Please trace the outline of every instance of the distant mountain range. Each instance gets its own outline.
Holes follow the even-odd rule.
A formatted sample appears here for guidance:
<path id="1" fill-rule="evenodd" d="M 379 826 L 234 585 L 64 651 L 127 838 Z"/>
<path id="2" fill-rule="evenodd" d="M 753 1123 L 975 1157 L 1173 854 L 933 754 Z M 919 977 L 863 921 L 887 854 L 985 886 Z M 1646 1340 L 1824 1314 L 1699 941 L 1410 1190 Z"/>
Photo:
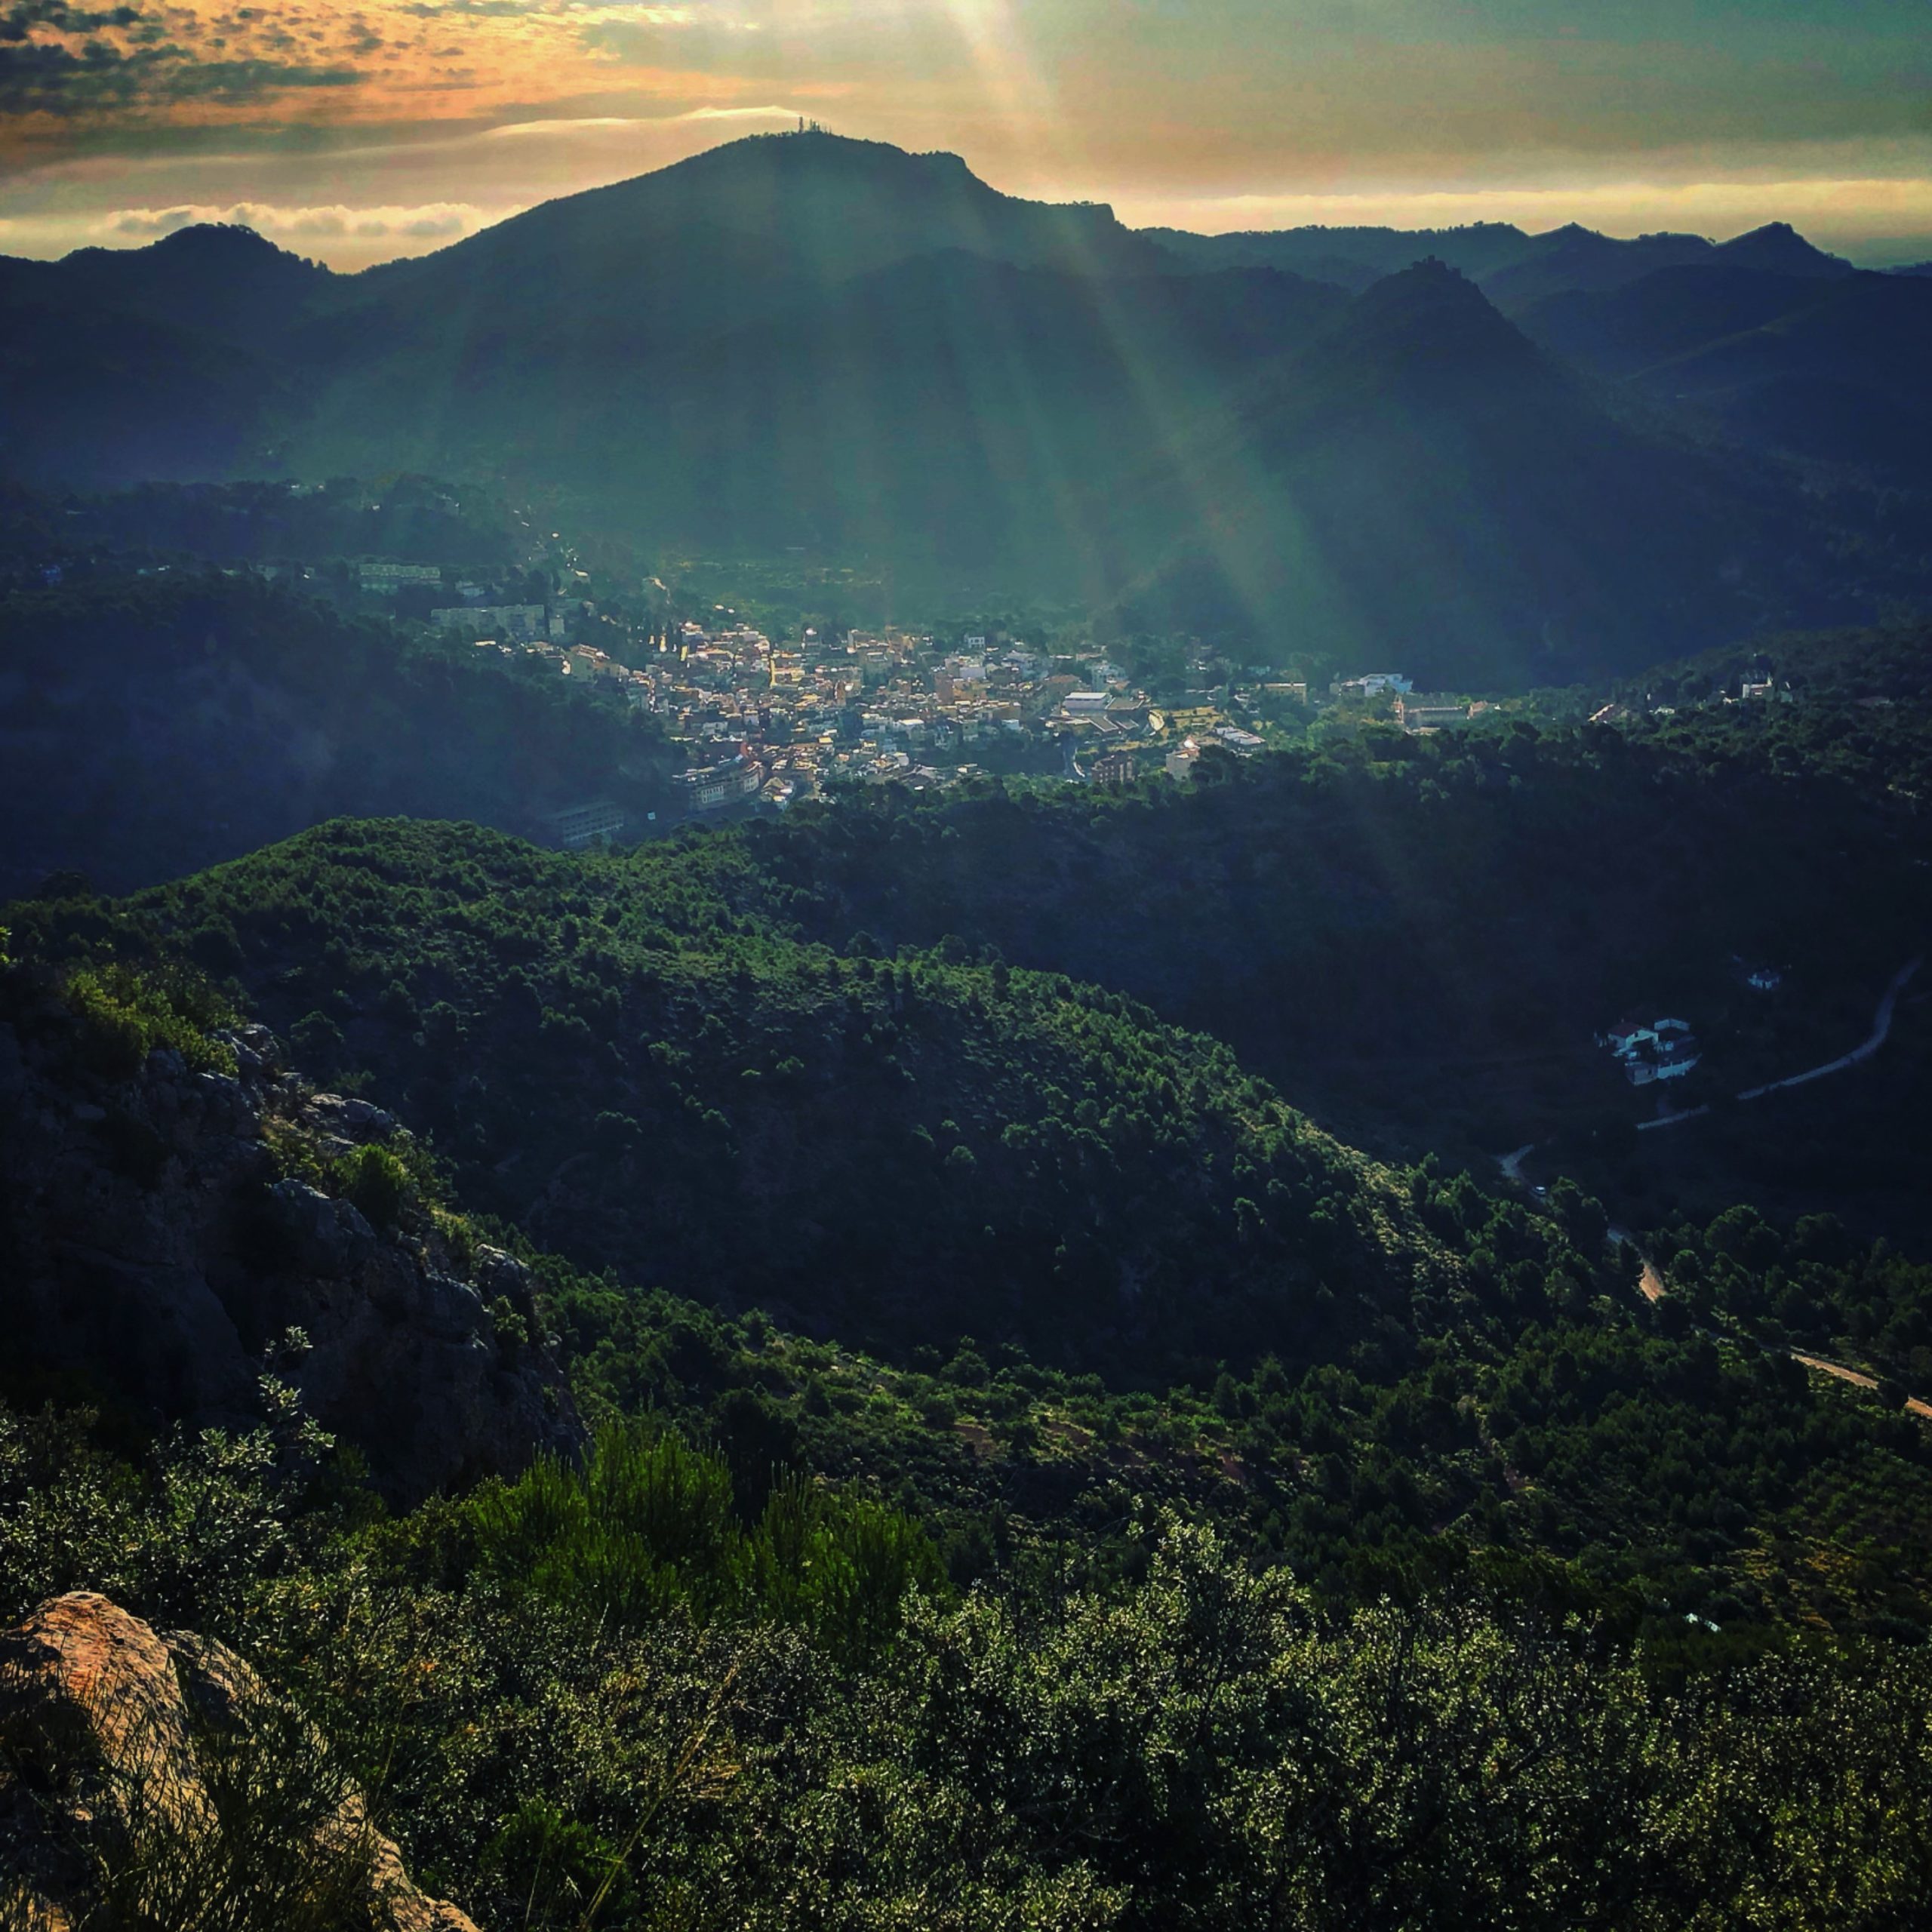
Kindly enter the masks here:
<path id="1" fill-rule="evenodd" d="M 980 583 L 1083 599 L 1132 623 L 1230 629 L 1343 659 L 1395 656 L 1445 681 L 1542 681 L 1651 660 L 1770 622 L 1836 621 L 1927 587 L 1921 490 L 1932 279 L 1863 273 L 1777 224 L 1721 245 L 1677 235 L 1618 242 L 1581 229 L 1311 229 L 1210 237 L 1126 229 L 1104 206 L 1035 204 L 998 193 L 952 158 L 811 133 L 740 140 L 657 173 L 546 205 L 432 255 L 339 277 L 236 229 L 191 228 L 140 251 L 84 251 L 55 264 L 0 259 L 0 452 L 7 473 L 36 485 L 420 469 L 562 487 L 607 523 L 720 555 L 803 549 L 887 561 L 906 584 Z"/>

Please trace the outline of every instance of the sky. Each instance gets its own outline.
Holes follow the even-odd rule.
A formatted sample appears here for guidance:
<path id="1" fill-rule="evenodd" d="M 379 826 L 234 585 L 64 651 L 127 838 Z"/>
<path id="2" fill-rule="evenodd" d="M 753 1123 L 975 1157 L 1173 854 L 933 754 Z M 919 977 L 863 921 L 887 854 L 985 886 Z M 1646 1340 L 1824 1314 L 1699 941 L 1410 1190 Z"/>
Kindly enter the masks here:
<path id="1" fill-rule="evenodd" d="M 1504 219 L 1537 229 L 1575 220 L 1618 235 L 1675 228 L 1720 237 L 1786 219 L 1821 244 L 1872 264 L 1932 257 L 1932 6 L 1924 0 L 384 0 L 238 5 L 208 0 L 0 0 L 0 252 L 51 256 L 81 245 L 137 245 L 195 220 L 243 220 L 282 245 L 345 269 L 441 245 L 537 202 L 653 169 L 737 135 L 816 119 L 835 132 L 960 153 L 980 176 L 1009 193 L 1109 202 L 1124 221 L 1217 231 L 1318 223 L 1437 226 Z"/>

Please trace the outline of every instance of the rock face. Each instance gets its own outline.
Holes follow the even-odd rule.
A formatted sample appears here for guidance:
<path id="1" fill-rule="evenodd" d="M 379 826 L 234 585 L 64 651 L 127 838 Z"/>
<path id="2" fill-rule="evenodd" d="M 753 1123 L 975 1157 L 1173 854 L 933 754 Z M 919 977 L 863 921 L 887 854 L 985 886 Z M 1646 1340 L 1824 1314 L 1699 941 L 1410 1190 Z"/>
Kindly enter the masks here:
<path id="1" fill-rule="evenodd" d="M 186 1633 L 158 1633 L 103 1595 L 78 1592 L 51 1600 L 0 1638 L 0 1924 L 58 1932 L 88 1923 L 97 1909 L 137 1897 L 148 1909 L 228 1924 L 245 1904 L 251 1922 L 367 1926 L 371 1932 L 475 1932 L 472 1921 L 456 1906 L 425 1897 L 409 1879 L 396 1845 L 373 1828 L 362 1795 L 331 1766 L 323 1740 L 223 1645 Z"/>
<path id="2" fill-rule="evenodd" d="M 144 1420 L 245 1426 L 258 1418 L 263 1352 L 299 1327 L 311 1346 L 278 1372 L 297 1385 L 321 1425 L 364 1453 L 377 1485 L 398 1503 L 493 1473 L 515 1473 L 542 1449 L 571 1453 L 582 1435 L 559 1369 L 542 1343 L 526 1271 L 508 1256 L 485 1247 L 458 1262 L 430 1216 L 408 1207 L 385 1229 L 331 1189 L 330 1162 L 395 1131 L 391 1117 L 361 1100 L 312 1093 L 280 1072 L 274 1039 L 258 1026 L 229 1035 L 238 1075 L 189 1071 L 173 1051 L 153 1051 L 130 1077 L 109 1078 L 88 1069 L 68 1014 L 51 1001 L 0 1022 L 0 1316 L 14 1371 L 23 1368 L 133 1411 Z"/>

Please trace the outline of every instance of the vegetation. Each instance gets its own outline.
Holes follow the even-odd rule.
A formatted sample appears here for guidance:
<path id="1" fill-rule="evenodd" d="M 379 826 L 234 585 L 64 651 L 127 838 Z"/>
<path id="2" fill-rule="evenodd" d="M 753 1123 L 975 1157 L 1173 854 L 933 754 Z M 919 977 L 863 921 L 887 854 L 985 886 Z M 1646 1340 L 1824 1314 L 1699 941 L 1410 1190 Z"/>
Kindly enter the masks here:
<path id="1" fill-rule="evenodd" d="M 678 1592 L 608 1618 L 601 1548 L 551 1542 L 543 1580 L 505 1592 L 491 1565 L 500 1524 L 538 1515 L 558 1474 L 361 1529 L 279 1494 L 259 1460 L 233 1460 L 214 1477 L 211 1515 L 278 1524 L 281 1538 L 238 1578 L 207 1547 L 165 1600 L 122 1571 L 116 1580 L 137 1609 L 184 1615 L 242 1647 L 319 1721 L 423 1882 L 460 1897 L 485 1925 L 686 1927 L 1446 1925 L 1890 1926 L 1909 1918 L 1921 1894 L 1927 1795 L 1926 1653 L 1875 1642 L 1785 1651 L 1687 1680 L 1592 1617 L 1499 1602 L 1491 1592 L 1327 1609 L 1278 1571 L 1255 1574 L 1208 1531 L 1155 1515 L 1137 1531 L 1135 1576 L 1121 1584 L 906 1594 L 882 1638 L 852 1649 L 841 1633 L 730 1594 L 731 1536 L 722 1515 L 651 1506 L 627 1519 Z M 122 1498 L 112 1528 L 138 1534 L 179 1479 L 165 1451 L 147 1487 L 48 1422 L 7 1420 L 8 1611 L 54 1580 L 103 1580 L 103 1494 Z M 715 1463 L 627 1438 L 616 1456 L 658 1499 L 724 1500 Z M 300 1792 L 309 1745 L 293 1734 L 257 1751 L 253 1795 Z M 42 1466 L 30 1488 L 20 1479 L 23 1445 Z M 286 1806 L 248 1805 L 265 1829 Z"/>
<path id="2" fill-rule="evenodd" d="M 16 974 L 54 972 L 78 1017 L 106 986 L 118 1009 L 213 1026 L 227 1017 L 177 957 L 232 940 L 227 963 L 301 1005 L 321 912 L 346 958 L 440 934 L 422 970 L 464 1025 L 538 971 L 567 1017 L 613 984 L 677 999 L 679 1091 L 719 1097 L 770 1027 L 758 1078 L 791 1081 L 799 1138 L 833 1139 L 801 1049 L 851 1000 L 914 1067 L 918 1112 L 1091 1091 L 1093 1143 L 1001 1175 L 970 1214 L 1121 1203 L 1198 1164 L 1192 1239 L 1243 1292 L 1115 1341 L 1084 1365 L 1093 1312 L 968 1340 L 942 1300 L 951 1190 L 983 1183 L 937 1148 L 882 1176 L 906 1195 L 894 1267 L 920 1318 L 878 1324 L 889 1356 L 854 1352 L 857 1300 L 831 1341 L 741 1305 L 722 1310 L 574 1265 L 436 1196 L 486 1185 L 472 1152 L 407 1161 L 378 1144 L 303 1171 L 372 1211 L 405 1190 L 426 1204 L 453 1251 L 497 1234 L 535 1269 L 534 1323 L 560 1352 L 598 1433 L 589 1454 L 388 1516 L 271 1378 L 259 1429 L 139 1438 L 72 1410 L 0 1413 L 0 1617 L 77 1585 L 235 1644 L 320 1728 L 263 1727 L 251 1757 L 210 1771 L 263 1884 L 220 1890 L 249 1926 L 312 1810 L 291 1800 L 352 1775 L 420 1880 L 494 1925 L 786 1927 L 1525 1924 L 1888 1925 L 1912 1908 L 1927 1798 L 1932 1444 L 1887 1396 L 1812 1377 L 1783 1353 L 1784 1336 L 1860 1318 L 1875 1347 L 1912 1332 L 1919 1275 L 1822 1221 L 1786 1237 L 1741 1211 L 1660 1247 L 1672 1292 L 1643 1300 L 1594 1201 L 1566 1183 L 1540 1208 L 1437 1168 L 1380 1167 L 1316 1134 L 1217 1049 L 1112 996 L 940 948 L 884 961 L 781 937 L 740 894 L 771 890 L 734 840 L 666 848 L 649 915 L 626 895 L 639 861 L 565 860 L 469 829 L 340 826 L 127 907 L 42 899 L 10 913 Z M 403 998 L 353 972 L 342 1026 L 295 1034 L 365 1061 L 370 1084 L 429 1098 Z M 539 1009 L 515 1105 L 581 1109 L 606 1062 L 665 1066 L 625 1049 L 629 1018 L 592 1039 Z M 137 1846 L 100 1864 L 99 1888 L 174 1926 L 187 1869 Z M 701 1115 L 682 1107 L 654 1142 L 641 1112 L 593 1129 L 638 1161 L 626 1186 L 673 1165 Z M 1172 1081 L 1187 1156 L 1123 1124 L 1147 1080 Z M 854 1149 L 812 1170 L 820 1202 L 880 1157 L 847 1123 Z M 740 1110 L 694 1160 L 719 1167 L 752 1113 Z M 1083 1278 L 1045 1272 L 1035 1292 L 1066 1304 Z M 453 1025 L 406 983 L 419 1034 Z M 1309 1208 L 1266 1189 L 1292 1171 Z M 749 1214 L 769 1178 L 724 1198 Z"/>
<path id="3" fill-rule="evenodd" d="M 1863 314 L 1891 346 L 1861 382 L 1915 395 L 1918 293 L 1849 272 L 1775 230 L 1721 250 L 1648 237 L 1623 256 L 1691 276 L 1571 300 L 1592 238 L 1461 230 L 1417 266 L 1386 234 L 1189 242 L 997 196 L 954 162 L 812 134 L 734 146 L 349 282 L 230 229 L 52 264 L 0 262 L 0 427 L 16 474 L 89 480 L 91 497 L 0 491 L 0 809 L 10 826 L 0 951 L 0 1105 L 29 1094 L 58 1189 L 0 1186 L 0 1251 L 79 1254 L 109 1173 L 120 1246 L 50 1291 L 64 1311 L 192 1222 L 215 1337 L 272 1250 L 328 1320 L 395 1260 L 403 1352 L 429 1324 L 481 1386 L 521 1389 L 507 1448 L 451 1494 L 386 1481 L 382 1434 L 304 1410 L 299 1327 L 244 1356 L 215 1415 L 21 1349 L 0 1361 L 0 1622 L 75 1587 L 232 1646 L 261 1675 L 248 1711 L 190 1740 L 214 1829 L 189 1839 L 131 1767 L 63 1842 L 101 1925 L 156 1932 L 326 1932 L 361 1911 L 380 1832 L 491 1932 L 1061 1932 L 1491 1927 L 1891 1932 L 1932 1894 L 1932 1314 L 1926 1008 L 1908 975 L 1932 928 L 1925 626 L 1765 638 L 1764 625 L 1924 590 L 1923 451 L 1805 386 Z M 611 854 L 526 844 L 552 808 L 604 795 L 648 811 L 666 775 L 655 727 L 514 656 L 420 636 L 429 586 L 358 615 L 353 556 L 433 558 L 512 599 L 568 567 L 614 638 L 703 589 L 776 623 L 891 621 L 943 596 L 971 631 L 1105 641 L 1165 703 L 1267 654 L 1308 675 L 1404 635 L 1425 683 L 1551 687 L 1418 738 L 1364 705 L 1275 704 L 1263 755 L 1100 789 L 983 778 L 940 795 L 875 788 Z M 1688 1015 L 1704 1056 L 1661 1121 L 1595 1040 L 1622 1014 Z M 1618 378 L 1667 341 L 1712 413 L 1627 410 L 1533 349 L 1490 297 Z M 427 458 L 590 505 L 581 553 L 488 491 L 394 471 Z M 0 1724 L 0 1876 L 48 1767 Z M 260 462 L 386 467 L 382 487 L 200 481 Z M 135 1107 L 134 1083 L 194 1108 L 223 1157 L 190 1182 L 168 1108 Z M 1614 687 L 1570 685 L 1728 627 L 1750 638 Z M 1800 381 L 1735 393 L 1715 315 Z M 1865 1041 L 1887 987 L 1884 1049 L 1800 1090 L 1778 1086 Z M 713 555 L 659 568 L 599 526 Z"/>
<path id="4" fill-rule="evenodd" d="M 395 810 L 476 820 L 536 835 L 546 811 L 608 795 L 643 813 L 660 801 L 669 762 L 660 740 L 641 717 L 573 688 L 551 665 L 408 633 L 386 619 L 345 615 L 281 586 L 199 568 L 141 575 L 122 565 L 90 578 L 0 594 L 1 812 L 9 826 L 0 882 L 27 891 L 49 872 L 78 869 L 109 889 L 171 877 L 294 832 L 337 811 Z"/>
<path id="5" fill-rule="evenodd" d="M 712 1445 L 735 1485 L 742 1533 L 720 1558 L 740 1592 L 765 1562 L 760 1539 L 827 1537 L 825 1576 L 867 1523 L 798 1515 L 801 1475 L 857 1484 L 927 1526 L 954 1583 L 1069 1563 L 1098 1580 L 1131 1570 L 1121 1531 L 1142 1498 L 1209 1518 L 1248 1558 L 1283 1563 L 1336 1601 L 1424 1597 L 1451 1578 L 1515 1577 L 1663 1639 L 1691 1614 L 1748 1647 L 1782 1625 L 1917 1634 L 1927 1625 L 1926 1441 L 1888 1383 L 1874 1396 L 1808 1375 L 1792 1349 L 1910 1377 L 1924 1362 L 1926 1272 L 1816 1216 L 1785 1237 L 1748 1209 L 1659 1232 L 1671 1293 L 1654 1305 L 1636 1291 L 1635 1250 L 1610 1242 L 1604 1208 L 1566 1180 L 1538 1208 L 1436 1166 L 1383 1167 L 1315 1133 L 1215 1048 L 1094 990 L 934 954 L 882 963 L 736 930 L 694 887 L 668 928 L 605 922 L 586 882 L 627 878 L 628 862 L 569 860 L 469 831 L 338 826 L 130 909 L 36 901 L 21 943 L 72 952 L 69 998 L 163 934 L 211 912 L 290 1011 L 312 997 L 311 916 L 344 949 L 436 942 L 430 1005 L 398 981 L 291 1029 L 305 1052 L 368 1057 L 368 1083 L 409 1118 L 450 1089 L 429 1057 L 435 1038 L 486 1038 L 503 1097 L 458 1111 L 431 1158 L 405 1141 L 330 1158 L 278 1146 L 282 1168 L 353 1201 L 378 1226 L 428 1211 L 452 1254 L 482 1238 L 456 1206 L 515 1212 L 486 1231 L 526 1254 L 541 1287 L 534 1321 L 564 1350 L 583 1404 L 608 1426 L 648 1413 Z M 625 1464 L 551 1472 L 498 1526 L 507 1578 L 548 1574 L 551 1543 L 580 1565 L 623 1531 Z M 528 1001 L 534 964 L 560 1000 L 512 1026 L 498 1002 Z M 509 909 L 568 958 L 511 942 Z M 526 1159 L 550 1180 L 500 1189 L 501 1169 Z M 642 996 L 657 1022 L 633 1038 L 622 1000 Z M 436 882 L 454 851 L 472 868 L 460 891 Z M 659 1602 L 663 1585 L 642 1566 L 629 1586 Z M 207 927 L 174 929 L 204 952 Z M 252 925 L 235 893 L 269 911 Z"/>

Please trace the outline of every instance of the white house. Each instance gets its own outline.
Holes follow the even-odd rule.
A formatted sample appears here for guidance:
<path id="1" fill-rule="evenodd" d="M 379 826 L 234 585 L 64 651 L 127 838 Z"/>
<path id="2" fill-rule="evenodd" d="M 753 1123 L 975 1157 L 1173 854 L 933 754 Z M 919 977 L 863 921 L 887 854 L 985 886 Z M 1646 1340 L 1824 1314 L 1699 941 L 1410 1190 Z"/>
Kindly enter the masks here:
<path id="1" fill-rule="evenodd" d="M 1702 1051 L 1687 1020 L 1666 1016 L 1646 1022 L 1630 1019 L 1620 1021 L 1598 1038 L 1599 1044 L 1607 1047 L 1632 1085 L 1641 1086 L 1686 1075 L 1701 1061 Z"/>

